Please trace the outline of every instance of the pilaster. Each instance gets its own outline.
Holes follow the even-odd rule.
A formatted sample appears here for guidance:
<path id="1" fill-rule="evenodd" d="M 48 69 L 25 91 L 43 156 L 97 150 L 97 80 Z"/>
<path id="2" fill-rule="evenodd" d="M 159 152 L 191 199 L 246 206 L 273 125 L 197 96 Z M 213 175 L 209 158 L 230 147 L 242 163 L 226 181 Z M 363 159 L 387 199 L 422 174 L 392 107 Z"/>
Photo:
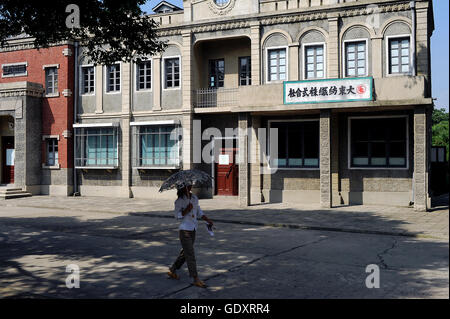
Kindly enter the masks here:
<path id="1" fill-rule="evenodd" d="M 262 195 L 261 164 L 261 153 L 260 138 L 265 138 L 265 136 L 259 136 L 259 130 L 261 127 L 261 117 L 257 116 L 252 116 L 251 134 L 249 144 L 251 156 L 250 165 L 250 204 L 257 204 L 261 203 L 262 199 Z"/>
<path id="2" fill-rule="evenodd" d="M 331 187 L 332 183 L 331 178 L 331 110 L 325 109 L 320 111 L 320 130 L 319 134 L 320 146 L 320 203 L 321 207 L 326 208 L 330 208 L 332 205 L 332 196 Z"/>
<path id="3" fill-rule="evenodd" d="M 299 79 L 299 43 L 294 43 L 290 45 L 289 46 L 289 72 L 288 76 L 290 81 L 298 81 Z"/>
<path id="4" fill-rule="evenodd" d="M 331 134 L 330 138 L 331 144 L 331 179 L 332 201 L 332 205 L 339 205 L 344 204 L 341 195 L 340 175 L 339 158 L 339 118 L 338 113 L 331 113 L 331 128 L 330 130 Z"/>
<path id="5" fill-rule="evenodd" d="M 184 113 L 182 117 L 182 129 L 183 133 L 182 138 L 182 157 L 183 169 L 185 170 L 193 168 L 193 118 L 192 113 Z"/>
<path id="6" fill-rule="evenodd" d="M 161 91 L 162 85 L 161 80 L 162 82 L 161 61 L 161 56 L 159 55 L 154 57 L 153 58 L 153 79 L 152 77 L 153 83 L 152 82 L 153 88 L 153 106 L 152 110 L 155 111 L 160 111 L 161 109 Z"/>
<path id="7" fill-rule="evenodd" d="M 239 203 L 241 207 L 246 207 L 250 205 L 249 198 L 249 171 L 248 146 L 248 139 L 249 115 L 246 113 L 239 113 L 238 121 L 239 135 L 239 152 L 238 150 L 239 158 Z"/>
<path id="8" fill-rule="evenodd" d="M 414 196 L 414 209 L 417 211 L 427 211 L 427 197 L 428 193 L 427 188 L 427 168 L 428 158 L 427 123 L 426 108 L 422 106 L 415 108 L 414 113 L 414 176 L 413 180 Z"/>
<path id="9" fill-rule="evenodd" d="M 339 19 L 336 15 L 336 17 L 331 17 L 328 19 L 329 25 L 329 36 L 327 46 L 327 52 L 328 50 L 327 57 L 328 57 L 327 66 L 328 78 L 339 78 L 340 69 L 339 64 L 340 59 L 339 44 Z"/>
<path id="10" fill-rule="evenodd" d="M 260 40 L 261 42 L 260 33 L 260 26 L 259 22 L 254 22 L 251 26 L 251 59 L 252 81 L 252 85 L 261 85 L 261 47 Z"/>
<path id="11" fill-rule="evenodd" d="M 192 110 L 192 65 L 193 59 L 192 38 L 192 34 L 190 30 L 182 31 L 182 57 L 181 61 L 182 67 L 182 77 L 181 81 L 182 85 L 182 106 L 183 110 Z"/>
<path id="12" fill-rule="evenodd" d="M 383 38 L 381 37 L 375 37 L 377 38 L 372 38 L 371 42 L 372 46 L 372 73 L 374 78 L 382 78 L 383 76 Z"/>
<path id="13" fill-rule="evenodd" d="M 131 190 L 131 160 L 130 156 L 131 142 L 130 126 L 131 106 L 132 80 L 131 82 L 131 63 L 122 63 L 122 77 L 121 81 L 122 101 L 121 135 L 122 139 L 121 154 L 122 186 L 121 192 L 124 197 L 132 197 Z"/>
<path id="14" fill-rule="evenodd" d="M 103 77 L 103 66 L 101 65 L 96 65 L 95 68 L 95 78 L 96 98 L 96 106 L 95 113 L 99 114 L 103 113 L 103 96 L 104 92 Z"/>

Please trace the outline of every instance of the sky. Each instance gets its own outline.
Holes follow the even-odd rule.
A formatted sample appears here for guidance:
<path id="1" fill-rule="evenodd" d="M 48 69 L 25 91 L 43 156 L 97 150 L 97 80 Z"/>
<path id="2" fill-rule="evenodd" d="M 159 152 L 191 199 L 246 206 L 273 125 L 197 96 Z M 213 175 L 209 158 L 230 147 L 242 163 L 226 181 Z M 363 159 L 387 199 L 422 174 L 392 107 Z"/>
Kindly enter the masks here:
<path id="1" fill-rule="evenodd" d="M 432 76 L 433 97 L 438 99 L 435 102 L 435 108 L 445 108 L 448 112 L 449 108 L 449 0 L 434 0 L 433 4 L 434 6 L 435 30 L 433 34 L 431 42 Z"/>
<path id="2" fill-rule="evenodd" d="M 432 82 L 433 98 L 436 98 L 435 103 L 435 108 L 445 108 L 448 112 L 449 108 L 449 0 L 434 0 L 433 3 L 434 7 L 435 29 L 431 40 L 432 78 Z M 146 4 L 142 7 L 144 12 L 151 13 L 151 9 L 162 0 L 148 0 Z M 183 0 L 165 0 L 168 2 L 183 8 Z"/>

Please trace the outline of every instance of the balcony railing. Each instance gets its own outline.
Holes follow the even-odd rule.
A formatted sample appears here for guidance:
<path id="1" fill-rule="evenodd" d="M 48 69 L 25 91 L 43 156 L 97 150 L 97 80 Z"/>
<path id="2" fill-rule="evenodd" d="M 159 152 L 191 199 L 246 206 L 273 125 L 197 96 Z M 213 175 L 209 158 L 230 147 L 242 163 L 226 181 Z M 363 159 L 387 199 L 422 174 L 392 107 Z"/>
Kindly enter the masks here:
<path id="1" fill-rule="evenodd" d="M 224 111 L 223 107 L 227 108 L 254 109 L 271 107 L 288 108 L 298 108 L 311 109 L 321 105 L 319 104 L 300 104 L 287 106 L 283 104 L 283 83 L 275 83 L 271 84 L 241 86 L 237 88 L 223 89 L 203 89 L 195 90 L 193 95 L 194 107 L 198 109 L 204 108 L 204 109 L 217 107 L 218 109 L 205 110 L 199 112 L 207 112 Z M 380 103 L 385 101 L 390 105 L 394 105 L 398 102 L 413 101 L 421 101 L 428 97 L 426 79 L 422 76 L 410 77 L 412 76 L 397 76 L 393 77 L 374 78 L 373 89 L 374 102 Z M 337 107 L 352 106 L 353 101 L 346 103 L 328 103 L 329 107 Z M 370 102 L 359 102 L 364 104 Z"/>
<path id="2" fill-rule="evenodd" d="M 194 91 L 194 107 L 199 108 L 222 107 L 237 106 L 239 99 L 238 92 L 238 88 L 203 88 Z"/>

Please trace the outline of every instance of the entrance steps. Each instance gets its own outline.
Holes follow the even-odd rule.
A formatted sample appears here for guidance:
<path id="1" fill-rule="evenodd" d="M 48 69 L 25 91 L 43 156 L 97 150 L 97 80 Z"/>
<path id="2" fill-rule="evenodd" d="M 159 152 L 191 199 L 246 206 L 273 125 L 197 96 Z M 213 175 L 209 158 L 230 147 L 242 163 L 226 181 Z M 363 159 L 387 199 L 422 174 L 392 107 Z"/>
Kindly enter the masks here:
<path id="1" fill-rule="evenodd" d="M 33 195 L 32 194 L 25 191 L 21 188 L 17 188 L 5 186 L 0 186 L 0 200 L 5 199 L 3 200 L 9 199 L 25 197 L 29 197 Z"/>

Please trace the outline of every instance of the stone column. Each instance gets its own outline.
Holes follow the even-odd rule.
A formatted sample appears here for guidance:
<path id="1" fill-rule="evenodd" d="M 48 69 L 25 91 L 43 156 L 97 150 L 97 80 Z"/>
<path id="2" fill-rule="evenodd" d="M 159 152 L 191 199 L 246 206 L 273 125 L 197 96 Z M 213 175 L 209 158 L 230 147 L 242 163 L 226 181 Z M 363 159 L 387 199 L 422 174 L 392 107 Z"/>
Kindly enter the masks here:
<path id="1" fill-rule="evenodd" d="M 126 197 L 132 197 L 131 188 L 131 158 L 130 154 L 131 146 L 130 122 L 131 112 L 131 96 L 132 92 L 131 75 L 131 63 L 122 63 L 122 79 L 121 83 L 122 101 L 121 133 L 122 140 L 121 155 L 121 167 L 122 177 L 121 196 Z"/>
<path id="2" fill-rule="evenodd" d="M 319 137 L 320 143 L 320 203 L 321 207 L 326 208 L 330 208 L 332 205 L 331 180 L 331 110 L 326 109 L 320 111 L 320 133 Z"/>
<path id="3" fill-rule="evenodd" d="M 249 175 L 248 166 L 249 168 L 248 159 L 248 127 L 249 115 L 246 113 L 239 113 L 238 121 L 239 135 L 239 146 L 238 150 L 239 158 L 239 203 L 241 207 L 245 207 L 249 206 Z"/>
<path id="4" fill-rule="evenodd" d="M 413 180 L 414 196 L 414 209 L 417 211 L 427 211 L 427 206 L 428 187 L 427 178 L 428 151 L 427 138 L 427 114 L 425 106 L 415 107 L 414 114 L 414 176 Z"/>
<path id="5" fill-rule="evenodd" d="M 251 65 L 252 81 L 252 85 L 261 85 L 261 61 L 260 28 L 259 22 L 252 22 L 251 27 Z"/>
<path id="6" fill-rule="evenodd" d="M 161 55 L 160 55 L 153 57 L 153 79 L 152 77 L 153 85 L 153 106 L 152 110 L 155 111 L 160 111 L 161 109 L 161 91 L 162 85 L 161 80 L 162 82 L 161 61 Z"/>
<path id="7" fill-rule="evenodd" d="M 102 65 L 98 65 L 96 66 L 95 67 L 95 80 L 96 100 L 96 106 L 95 113 L 99 114 L 103 113 L 103 95 L 104 91 L 103 82 L 103 67 Z"/>
<path id="8" fill-rule="evenodd" d="M 290 45 L 289 46 L 289 72 L 288 76 L 290 81 L 298 81 L 299 79 L 299 43 L 294 43 Z"/>
<path id="9" fill-rule="evenodd" d="M 251 134 L 249 144 L 251 154 L 250 167 L 250 204 L 257 204 L 261 203 L 262 199 L 261 188 L 261 151 L 260 138 L 264 138 L 263 136 L 259 136 L 258 131 L 261 127 L 261 118 L 258 116 L 253 116 L 252 119 Z"/>
<path id="10" fill-rule="evenodd" d="M 340 48 L 339 41 L 340 41 L 339 36 L 339 20 L 338 16 L 333 16 L 328 19 L 329 25 L 329 37 L 327 45 L 327 72 L 329 78 L 339 78 L 340 69 L 339 64 L 340 66 L 340 51 L 339 53 Z"/>

